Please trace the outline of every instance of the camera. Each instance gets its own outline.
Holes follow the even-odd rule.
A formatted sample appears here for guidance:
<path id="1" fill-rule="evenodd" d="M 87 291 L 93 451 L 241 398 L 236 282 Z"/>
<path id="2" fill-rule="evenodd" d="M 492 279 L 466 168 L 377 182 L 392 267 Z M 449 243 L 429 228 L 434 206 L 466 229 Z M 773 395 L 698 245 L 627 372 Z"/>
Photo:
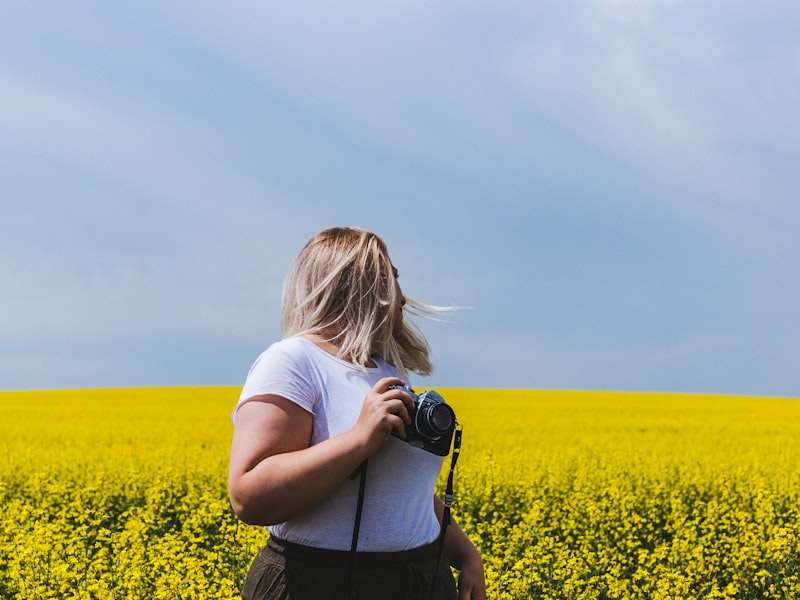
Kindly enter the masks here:
<path id="1" fill-rule="evenodd" d="M 402 438 L 396 433 L 392 434 L 413 446 L 440 456 L 445 456 L 449 453 L 454 431 L 457 423 L 454 411 L 436 391 L 430 390 L 416 394 L 411 387 L 399 385 L 394 385 L 389 388 L 403 390 L 411 396 L 414 404 L 414 409 L 410 414 L 412 421 L 411 425 L 405 425 L 406 437 Z"/>

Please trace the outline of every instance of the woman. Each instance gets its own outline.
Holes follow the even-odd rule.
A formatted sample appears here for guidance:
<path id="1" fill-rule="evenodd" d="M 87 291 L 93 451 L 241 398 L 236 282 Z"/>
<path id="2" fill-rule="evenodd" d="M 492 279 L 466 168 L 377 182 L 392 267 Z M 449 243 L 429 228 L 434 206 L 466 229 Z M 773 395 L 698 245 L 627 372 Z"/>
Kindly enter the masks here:
<path id="1" fill-rule="evenodd" d="M 442 504 L 433 491 L 443 458 L 403 442 L 414 405 L 407 391 L 393 387 L 405 385 L 407 370 L 430 374 L 429 347 L 421 333 L 402 320 L 406 303 L 422 311 L 429 307 L 404 299 L 384 242 L 376 234 L 356 228 L 330 228 L 314 236 L 298 255 L 283 286 L 282 326 L 286 337 L 266 350 L 251 367 L 235 411 L 229 474 L 229 492 L 234 511 L 245 523 L 268 526 L 270 541 L 253 562 L 242 590 L 243 598 L 258 600 L 427 599 L 432 588 L 437 599 L 485 599 L 483 565 L 479 553 L 455 522 L 446 530 L 443 561 L 435 574 Z M 447 563 L 460 570 L 458 594 Z M 369 468 L 363 479 L 354 476 L 366 460 Z M 360 483 L 364 483 L 362 508 L 358 511 Z"/>

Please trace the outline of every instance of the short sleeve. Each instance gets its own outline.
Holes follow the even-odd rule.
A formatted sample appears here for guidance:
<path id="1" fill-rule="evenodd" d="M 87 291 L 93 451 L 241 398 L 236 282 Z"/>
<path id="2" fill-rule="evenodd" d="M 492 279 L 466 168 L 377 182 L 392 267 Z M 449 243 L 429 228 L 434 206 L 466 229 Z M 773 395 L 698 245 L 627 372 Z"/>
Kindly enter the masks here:
<path id="1" fill-rule="evenodd" d="M 256 359 L 249 372 L 233 415 L 234 423 L 236 411 L 243 404 L 255 396 L 270 394 L 278 395 L 291 401 L 312 414 L 316 414 L 316 407 L 319 397 L 318 388 L 315 384 L 308 358 L 299 345 L 287 344 L 286 340 L 271 346 Z"/>

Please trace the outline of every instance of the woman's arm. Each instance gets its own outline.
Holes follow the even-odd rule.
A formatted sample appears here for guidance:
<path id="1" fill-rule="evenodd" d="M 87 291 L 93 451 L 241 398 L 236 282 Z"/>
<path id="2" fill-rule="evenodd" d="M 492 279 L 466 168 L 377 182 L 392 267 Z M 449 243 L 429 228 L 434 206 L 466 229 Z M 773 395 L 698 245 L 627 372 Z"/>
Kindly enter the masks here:
<path id="1" fill-rule="evenodd" d="M 403 383 L 399 378 L 384 378 L 375 385 L 366 398 L 356 425 L 350 430 L 310 447 L 313 415 L 294 403 L 277 395 L 265 395 L 252 398 L 238 408 L 231 449 L 228 484 L 232 507 L 239 518 L 248 524 L 261 525 L 276 524 L 303 513 L 325 498 L 337 485 L 343 481 L 369 456 L 379 449 L 395 429 L 403 436 L 405 423 L 410 421 L 407 410 L 414 407 L 410 397 L 398 390 L 387 390 L 388 386 Z"/>
<path id="2" fill-rule="evenodd" d="M 444 550 L 445 555 L 450 565 L 460 571 L 458 581 L 459 600 L 486 600 L 486 587 L 482 559 L 477 549 L 452 518 L 446 532 Z M 443 516 L 444 506 L 440 498 L 434 495 L 434 509 L 440 522 Z"/>

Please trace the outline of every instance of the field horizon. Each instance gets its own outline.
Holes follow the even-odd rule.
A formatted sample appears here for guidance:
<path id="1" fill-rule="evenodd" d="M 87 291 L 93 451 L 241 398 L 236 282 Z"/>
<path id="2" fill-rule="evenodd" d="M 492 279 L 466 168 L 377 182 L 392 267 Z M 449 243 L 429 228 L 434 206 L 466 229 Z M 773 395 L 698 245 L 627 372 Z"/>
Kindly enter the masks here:
<path id="1" fill-rule="evenodd" d="M 800 400 L 800 396 L 796 396 L 777 394 L 765 394 L 658 390 L 637 389 L 633 390 L 621 389 L 542 388 L 502 387 L 435 386 L 423 386 L 415 385 L 420 389 L 429 389 L 477 391 L 520 392 L 539 394 L 584 394 L 603 395 L 607 394 L 620 395 L 653 396 L 691 396 L 697 398 L 740 398 Z M 0 389 L 0 395 L 7 394 L 47 394 L 63 392 L 104 392 L 142 390 L 143 391 L 204 389 L 231 390 L 236 392 L 237 396 L 242 386 L 233 384 L 216 384 L 212 385 L 192 384 L 150 385 L 66 387 L 13 389 Z"/>

